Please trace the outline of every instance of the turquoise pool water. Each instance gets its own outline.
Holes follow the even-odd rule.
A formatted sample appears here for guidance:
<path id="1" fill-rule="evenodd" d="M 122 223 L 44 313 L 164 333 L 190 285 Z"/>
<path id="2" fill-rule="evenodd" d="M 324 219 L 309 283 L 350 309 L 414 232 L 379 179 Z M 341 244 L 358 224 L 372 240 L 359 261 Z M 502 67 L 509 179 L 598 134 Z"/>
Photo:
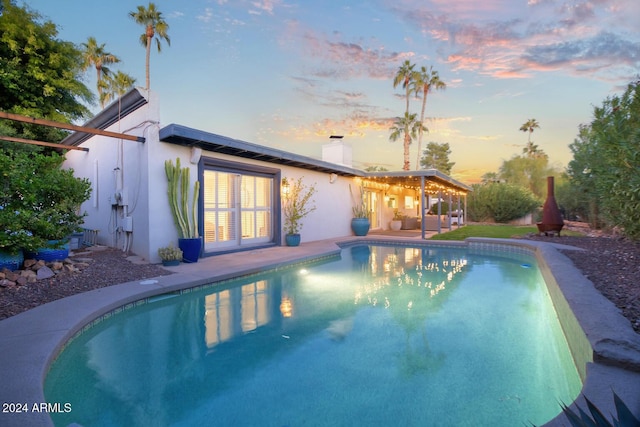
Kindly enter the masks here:
<path id="1" fill-rule="evenodd" d="M 160 296 L 136 307 L 114 313 L 73 339 L 53 364 L 45 381 L 45 395 L 49 402 L 71 403 L 71 412 L 52 415 L 57 426 L 75 423 L 85 426 L 379 426 L 510 426 L 545 423 L 560 412 L 559 401 L 570 402 L 576 398 L 582 386 L 535 259 L 523 254 L 469 253 L 459 248 L 384 246 L 345 247 L 340 257 L 251 276 L 178 295 Z"/>

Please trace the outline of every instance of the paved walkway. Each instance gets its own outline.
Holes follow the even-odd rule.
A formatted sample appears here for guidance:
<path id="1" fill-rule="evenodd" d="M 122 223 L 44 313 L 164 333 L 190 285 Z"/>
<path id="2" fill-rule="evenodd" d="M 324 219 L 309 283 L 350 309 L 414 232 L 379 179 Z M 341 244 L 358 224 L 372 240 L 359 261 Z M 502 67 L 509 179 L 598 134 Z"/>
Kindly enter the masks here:
<path id="1" fill-rule="evenodd" d="M 298 247 L 276 247 L 215 256 L 202 259 L 197 263 L 167 268 L 177 274 L 102 288 L 59 300 L 0 321 L 0 401 L 3 405 L 11 403 L 26 403 L 30 409 L 36 404 L 44 403 L 43 384 L 49 365 L 66 342 L 85 326 L 104 314 L 130 303 L 157 295 L 250 273 L 323 256 L 337 255 L 340 251 L 339 243 L 363 241 L 374 243 L 384 241 L 422 242 L 418 231 L 417 235 L 390 236 L 373 233 L 365 237 L 347 237 L 340 239 L 304 243 Z M 573 350 L 588 358 L 583 392 L 602 409 L 605 414 L 614 413 L 611 389 L 616 391 L 636 415 L 640 416 L 640 337 L 610 301 L 606 300 L 582 275 L 565 256 L 557 251 L 558 245 L 538 242 L 503 239 L 467 239 L 468 244 L 492 244 L 525 246 L 535 250 L 551 293 L 557 293 L 555 303 L 569 341 L 584 343 L 583 347 Z M 0 412 L 0 426 L 52 425 L 48 414 L 31 410 L 26 413 Z M 554 426 L 562 425 L 559 418 L 547 425 Z M 577 399 L 583 408 L 584 401 Z"/>

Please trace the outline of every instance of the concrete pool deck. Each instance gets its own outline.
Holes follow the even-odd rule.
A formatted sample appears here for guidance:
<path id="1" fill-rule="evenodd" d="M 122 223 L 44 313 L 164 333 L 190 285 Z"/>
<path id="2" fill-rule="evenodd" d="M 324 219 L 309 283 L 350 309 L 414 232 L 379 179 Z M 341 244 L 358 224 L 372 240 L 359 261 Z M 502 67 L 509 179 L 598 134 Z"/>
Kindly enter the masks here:
<path id="1" fill-rule="evenodd" d="M 354 242 L 398 242 L 422 244 L 456 244 L 479 247 L 484 245 L 515 246 L 530 248 L 535 252 L 575 359 L 584 361 L 581 371 L 585 378 L 582 392 L 607 415 L 616 413 L 613 403 L 612 389 L 618 394 L 636 416 L 640 418 L 640 336 L 633 331 L 629 322 L 610 301 L 603 297 L 559 249 L 562 245 L 525 240 L 469 238 L 465 243 L 426 241 L 412 237 L 396 237 L 381 235 L 370 235 L 362 238 L 355 237 L 306 243 L 294 248 L 283 246 L 204 258 L 197 263 L 167 268 L 177 274 L 116 285 L 76 295 L 43 305 L 0 322 L 0 400 L 2 407 L 0 414 L 0 426 L 44 426 L 53 425 L 47 411 L 65 410 L 63 401 L 60 407 L 45 404 L 43 385 L 49 366 L 67 341 L 95 319 L 120 307 L 157 295 L 279 267 L 294 262 L 302 262 L 320 257 L 338 255 L 341 249 L 338 245 Z M 562 415 L 546 425 L 551 426 L 569 425 Z M 586 408 L 582 396 L 575 402 L 582 408 Z"/>

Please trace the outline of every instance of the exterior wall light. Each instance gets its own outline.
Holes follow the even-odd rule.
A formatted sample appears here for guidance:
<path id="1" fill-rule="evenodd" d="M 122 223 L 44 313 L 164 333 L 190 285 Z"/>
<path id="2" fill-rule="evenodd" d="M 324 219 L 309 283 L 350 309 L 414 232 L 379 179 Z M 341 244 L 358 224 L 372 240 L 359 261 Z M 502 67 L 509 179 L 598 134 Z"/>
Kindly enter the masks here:
<path id="1" fill-rule="evenodd" d="M 282 193 L 286 196 L 288 196 L 290 192 L 290 185 L 286 177 L 284 178 L 282 178 L 282 182 L 281 189 Z"/>

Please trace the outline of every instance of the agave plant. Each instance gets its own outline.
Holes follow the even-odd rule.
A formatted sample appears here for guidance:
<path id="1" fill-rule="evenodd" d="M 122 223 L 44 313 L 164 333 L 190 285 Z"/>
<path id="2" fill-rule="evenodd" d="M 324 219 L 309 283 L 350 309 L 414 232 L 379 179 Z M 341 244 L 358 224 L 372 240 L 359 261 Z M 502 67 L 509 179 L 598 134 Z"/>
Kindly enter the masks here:
<path id="1" fill-rule="evenodd" d="M 585 400 L 589 411 L 589 414 L 582 409 L 578 407 L 576 412 L 563 403 L 561 405 L 563 412 L 573 427 L 636 427 L 640 426 L 640 421 L 636 418 L 625 404 L 615 392 L 613 392 L 614 402 L 617 414 L 617 418 L 613 418 L 611 423 L 594 404 L 585 396 Z"/>

